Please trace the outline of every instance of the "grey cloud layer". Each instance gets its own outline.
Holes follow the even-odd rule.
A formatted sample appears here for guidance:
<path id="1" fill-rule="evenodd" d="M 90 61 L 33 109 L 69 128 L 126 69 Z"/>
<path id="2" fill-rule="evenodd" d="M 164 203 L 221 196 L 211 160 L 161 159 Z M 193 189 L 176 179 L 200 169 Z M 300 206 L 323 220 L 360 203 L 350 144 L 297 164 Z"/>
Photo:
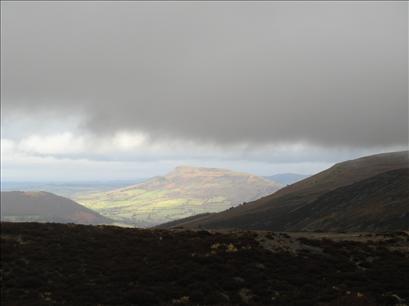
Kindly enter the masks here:
<path id="1" fill-rule="evenodd" d="M 85 126 L 96 133 L 107 133 L 123 129 L 146 131 L 154 137 L 177 137 L 226 143 L 242 142 L 267 143 L 305 141 L 321 145 L 372 146 L 408 145 L 408 4 L 404 2 L 288 2 L 223 2 L 151 2 L 131 2 L 63 2 L 2 2 L 2 91 L 3 117 L 15 110 L 25 111 L 57 109 L 63 115 L 74 111 L 86 116 Z"/>

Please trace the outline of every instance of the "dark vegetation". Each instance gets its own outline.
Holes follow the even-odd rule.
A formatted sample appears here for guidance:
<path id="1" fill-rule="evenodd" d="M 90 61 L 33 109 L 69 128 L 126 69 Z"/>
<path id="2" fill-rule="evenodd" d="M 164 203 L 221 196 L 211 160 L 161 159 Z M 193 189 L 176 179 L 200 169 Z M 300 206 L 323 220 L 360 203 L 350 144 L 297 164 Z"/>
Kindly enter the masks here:
<path id="1" fill-rule="evenodd" d="M 395 305 L 409 303 L 409 236 L 407 232 L 361 235 L 360 239 L 337 239 L 321 234 L 302 236 L 269 232 L 228 232 L 149 230 L 130 229 L 108 226 L 97 226 L 27 223 L 1 223 L 1 305 L 237 305 Z"/>

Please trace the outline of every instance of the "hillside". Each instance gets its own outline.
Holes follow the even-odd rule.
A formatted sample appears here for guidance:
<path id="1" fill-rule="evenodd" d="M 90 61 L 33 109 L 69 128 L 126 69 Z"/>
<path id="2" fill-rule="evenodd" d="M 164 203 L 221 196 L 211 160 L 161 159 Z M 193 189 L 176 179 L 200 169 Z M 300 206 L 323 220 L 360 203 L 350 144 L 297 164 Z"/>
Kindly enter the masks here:
<path id="1" fill-rule="evenodd" d="M 256 306 L 271 305 L 285 306 L 296 305 L 338 306 L 343 305 L 406 305 L 409 300 L 409 232 L 395 232 L 380 234 L 357 233 L 346 234 L 247 232 L 228 232 L 149 230 L 122 228 L 110 226 L 94 226 L 26 223 L 2 223 L 1 228 L 1 305 L 137 305 L 141 306 L 170 305 L 252 305 Z"/>
<path id="2" fill-rule="evenodd" d="M 218 228 L 263 229 L 274 230 L 296 230 L 300 228 L 290 221 L 294 212 L 312 203 L 325 194 L 338 188 L 350 185 L 385 172 L 409 167 L 408 151 L 387 153 L 369 156 L 339 163 L 324 171 L 280 190 L 273 194 L 239 207 L 216 214 L 192 218 L 188 221 L 174 222 L 171 226 Z M 326 213 L 335 215 L 332 219 L 333 225 L 326 224 L 325 228 L 332 227 L 341 230 L 346 230 L 350 227 L 354 228 L 357 224 L 353 225 L 336 227 L 337 217 L 338 212 L 336 206 L 332 204 L 331 194 L 328 194 L 326 202 L 328 209 Z M 399 190 L 390 190 L 391 194 L 397 192 L 402 196 L 401 203 L 407 203 L 406 195 L 401 189 L 405 188 L 404 184 L 396 184 L 389 187 L 394 188 L 399 188 Z M 350 199 L 349 205 L 353 211 L 349 211 L 349 216 L 361 214 L 357 205 L 354 211 L 357 197 Z M 368 197 L 359 204 L 365 202 L 367 208 L 377 204 L 373 202 L 372 196 L 363 189 L 362 196 Z M 352 187 L 354 191 L 360 193 L 356 188 L 371 188 L 364 184 Z M 305 214 L 301 218 L 310 218 L 308 207 L 304 209 Z M 385 201 L 382 205 L 390 205 L 390 199 L 384 199 Z M 310 229 L 320 229 L 319 222 Z M 373 223 L 378 220 L 376 216 L 372 216 Z M 378 219 L 382 221 L 382 215 L 379 211 Z M 376 225 L 365 224 L 370 229 Z M 389 225 L 383 224 L 382 228 L 388 229 Z M 401 174 L 404 180 L 405 174 Z M 338 195 L 342 190 L 334 194 Z M 314 222 L 313 218 L 308 222 Z"/>
<path id="3" fill-rule="evenodd" d="M 242 203 L 254 200 L 272 193 L 280 188 L 279 184 L 254 175 L 221 169 L 180 166 L 165 176 L 156 177 L 139 184 L 107 192 L 95 193 L 76 198 L 78 202 L 110 218 L 126 223 L 144 227 L 151 226 L 181 218 L 203 213 L 214 212 L 219 212 Z"/>
<path id="4" fill-rule="evenodd" d="M 1 221 L 25 222 L 29 221 L 44 222 L 72 223 L 85 224 L 111 224 L 113 221 L 69 199 L 46 192 L 41 191 L 37 192 L 7 191 L 9 192 L 1 192 Z"/>
<path id="5" fill-rule="evenodd" d="M 327 192 L 311 203 L 295 211 L 290 212 L 287 219 L 288 221 L 287 228 L 297 231 L 313 230 L 330 231 L 376 231 L 409 229 L 409 168 L 403 168 L 382 173 L 364 180 Z"/>

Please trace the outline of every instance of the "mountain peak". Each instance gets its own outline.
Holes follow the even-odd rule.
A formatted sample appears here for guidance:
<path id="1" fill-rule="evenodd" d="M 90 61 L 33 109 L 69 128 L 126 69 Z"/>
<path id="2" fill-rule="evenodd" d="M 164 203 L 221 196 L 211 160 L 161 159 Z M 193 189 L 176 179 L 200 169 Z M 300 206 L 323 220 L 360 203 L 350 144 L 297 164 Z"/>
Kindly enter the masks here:
<path id="1" fill-rule="evenodd" d="M 235 174 L 237 175 L 242 173 L 236 172 L 234 172 L 230 170 L 215 168 L 200 167 L 185 165 L 180 165 L 182 166 L 178 166 L 173 170 L 166 175 L 166 177 L 171 176 L 190 175 L 188 176 L 216 175 L 220 175 Z"/>
<path id="2" fill-rule="evenodd" d="M 140 226 L 149 226 L 167 222 L 197 214 L 222 211 L 246 202 L 254 200 L 270 194 L 279 189 L 282 185 L 255 175 L 223 169 L 198 167 L 183 165 L 177 167 L 166 175 L 152 178 L 142 183 L 105 193 L 92 195 L 86 198 L 80 199 L 80 203 L 97 210 L 102 206 L 93 203 L 107 203 L 107 208 L 99 212 L 122 222 L 136 224 Z"/>

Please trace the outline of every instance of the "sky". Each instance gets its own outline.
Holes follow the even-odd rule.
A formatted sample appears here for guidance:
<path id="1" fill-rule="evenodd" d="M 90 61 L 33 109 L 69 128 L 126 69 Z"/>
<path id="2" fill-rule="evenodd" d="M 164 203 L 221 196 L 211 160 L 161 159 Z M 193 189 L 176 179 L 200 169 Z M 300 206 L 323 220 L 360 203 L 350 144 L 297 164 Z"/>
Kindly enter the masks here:
<path id="1" fill-rule="evenodd" d="M 204 1 L 156 2 L 1 1 L 1 173 L 3 181 L 62 181 L 107 180 L 141 178 L 164 174 L 179 165 L 218 167 L 264 175 L 288 172 L 310 174 L 323 170 L 337 162 L 369 154 L 408 149 L 408 3 L 403 1 L 391 2 L 307 2 L 222 2 Z"/>

